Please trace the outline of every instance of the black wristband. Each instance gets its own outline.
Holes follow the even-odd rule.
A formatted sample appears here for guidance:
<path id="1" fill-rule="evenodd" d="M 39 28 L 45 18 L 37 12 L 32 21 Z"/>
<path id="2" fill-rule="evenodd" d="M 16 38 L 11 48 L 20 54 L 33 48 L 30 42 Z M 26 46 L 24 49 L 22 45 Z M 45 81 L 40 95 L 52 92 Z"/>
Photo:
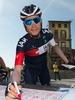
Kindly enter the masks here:
<path id="1" fill-rule="evenodd" d="M 70 62 L 70 61 L 66 64 L 71 65 L 75 65 L 75 62 Z"/>
<path id="2" fill-rule="evenodd" d="M 10 87 L 9 89 L 10 85 L 13 85 L 14 87 L 14 83 L 9 83 L 6 88 L 5 92 L 5 96 L 7 96 L 10 91 Z M 22 94 L 22 90 L 20 90 L 21 95 Z M 18 85 L 20 85 L 19 83 Z M 16 99 L 15 97 L 14 99 Z"/>
<path id="3" fill-rule="evenodd" d="M 10 87 L 11 83 L 9 83 L 6 88 L 5 92 L 5 96 L 7 96 L 7 95 L 10 91 L 9 85 Z"/>

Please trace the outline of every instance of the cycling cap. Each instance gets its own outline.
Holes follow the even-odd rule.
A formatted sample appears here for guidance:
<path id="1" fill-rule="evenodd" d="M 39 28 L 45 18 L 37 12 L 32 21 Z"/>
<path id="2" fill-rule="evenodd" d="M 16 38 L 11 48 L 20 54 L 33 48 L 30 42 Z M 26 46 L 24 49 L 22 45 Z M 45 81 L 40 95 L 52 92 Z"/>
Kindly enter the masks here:
<path id="1" fill-rule="evenodd" d="M 25 20 L 26 17 L 31 16 L 36 14 L 40 16 L 41 16 L 42 12 L 41 12 L 40 8 L 35 5 L 31 4 L 32 5 L 26 6 L 24 7 L 20 13 L 20 17 L 22 21 Z"/>

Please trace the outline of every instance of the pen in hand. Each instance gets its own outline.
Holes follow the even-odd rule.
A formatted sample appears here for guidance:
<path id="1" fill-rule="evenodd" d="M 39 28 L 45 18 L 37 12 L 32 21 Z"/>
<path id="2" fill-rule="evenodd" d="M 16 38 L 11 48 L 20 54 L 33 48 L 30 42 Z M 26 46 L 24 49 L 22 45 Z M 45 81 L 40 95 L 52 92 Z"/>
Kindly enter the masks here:
<path id="1" fill-rule="evenodd" d="M 15 80 L 14 85 L 18 94 L 18 100 L 21 100 L 21 94 L 18 88 L 17 83 Z"/>

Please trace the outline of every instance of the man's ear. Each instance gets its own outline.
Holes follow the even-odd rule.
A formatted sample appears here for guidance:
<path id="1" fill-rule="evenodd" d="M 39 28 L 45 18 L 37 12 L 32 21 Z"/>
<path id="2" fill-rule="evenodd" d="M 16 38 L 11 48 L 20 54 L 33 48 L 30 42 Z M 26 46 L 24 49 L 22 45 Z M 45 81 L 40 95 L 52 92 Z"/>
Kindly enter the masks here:
<path id="1" fill-rule="evenodd" d="M 26 31 L 27 31 L 26 25 L 23 23 L 23 25 Z"/>

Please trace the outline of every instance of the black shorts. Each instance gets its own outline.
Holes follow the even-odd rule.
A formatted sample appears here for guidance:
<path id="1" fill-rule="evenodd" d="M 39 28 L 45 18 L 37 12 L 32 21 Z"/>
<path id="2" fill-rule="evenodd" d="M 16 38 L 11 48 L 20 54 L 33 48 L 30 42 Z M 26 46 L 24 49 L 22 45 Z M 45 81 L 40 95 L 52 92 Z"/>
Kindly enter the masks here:
<path id="1" fill-rule="evenodd" d="M 26 67 L 25 70 L 25 83 L 28 84 L 36 84 L 37 82 L 38 77 L 39 78 L 41 85 L 45 85 L 45 84 L 49 85 L 50 80 L 50 76 L 47 66 L 46 67 L 38 68 L 34 68 Z"/>

